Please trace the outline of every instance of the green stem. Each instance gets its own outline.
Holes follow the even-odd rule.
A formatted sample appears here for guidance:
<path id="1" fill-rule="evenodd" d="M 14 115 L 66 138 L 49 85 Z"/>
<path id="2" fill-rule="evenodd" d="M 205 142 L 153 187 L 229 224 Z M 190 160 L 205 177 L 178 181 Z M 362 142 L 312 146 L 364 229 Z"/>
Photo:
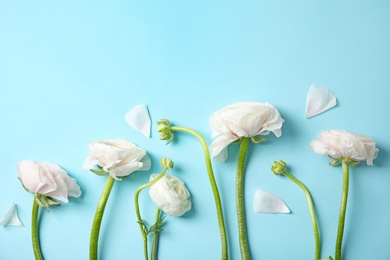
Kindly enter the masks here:
<path id="1" fill-rule="evenodd" d="M 41 253 L 39 240 L 38 221 L 38 215 L 39 207 L 36 201 L 37 197 L 35 196 L 34 198 L 32 210 L 32 243 L 34 255 L 36 260 L 43 260 L 42 254 Z"/>
<path id="2" fill-rule="evenodd" d="M 95 214 L 91 231 L 90 240 L 90 260 L 97 260 L 98 258 L 98 243 L 100 228 L 105 208 L 110 193 L 115 180 L 109 175 L 108 174 L 107 179 L 107 180 L 99 201 L 98 204 Z"/>
<path id="3" fill-rule="evenodd" d="M 239 241 L 242 260 L 249 260 L 250 258 L 249 247 L 247 239 L 246 225 L 245 220 L 244 194 L 244 185 L 245 165 L 247 150 L 248 148 L 249 138 L 242 138 L 239 152 L 238 159 L 236 174 L 236 197 L 237 217 L 238 221 Z"/>
<path id="4" fill-rule="evenodd" d="M 134 199 L 136 214 L 140 229 L 144 244 L 144 254 L 145 260 L 148 260 L 148 251 L 147 234 L 145 233 L 143 220 L 142 220 L 139 208 L 139 202 L 138 200 L 140 192 L 145 188 L 152 185 L 162 178 L 166 172 L 168 168 L 164 168 L 162 172 L 155 178 L 151 181 L 145 184 L 140 186 L 136 191 Z"/>
<path id="5" fill-rule="evenodd" d="M 159 236 L 159 232 L 154 232 L 153 237 L 152 247 L 151 252 L 151 260 L 157 260 L 158 242 Z M 158 208 L 157 208 L 155 220 L 155 223 L 158 223 L 161 210 Z"/>
<path id="6" fill-rule="evenodd" d="M 176 126 L 172 126 L 171 129 L 173 131 L 181 131 L 192 135 L 196 137 L 201 143 L 204 153 L 204 157 L 208 174 L 209 179 L 211 186 L 214 198 L 216 208 L 219 227 L 221 240 L 222 254 L 221 260 L 228 260 L 228 252 L 227 235 L 226 230 L 223 213 L 221 200 L 218 188 L 214 175 L 209 151 L 208 146 L 204 138 L 200 134 L 193 130 L 188 128 Z"/>
<path id="7" fill-rule="evenodd" d="M 348 196 L 349 182 L 349 170 L 348 159 L 343 159 L 342 162 L 343 179 L 342 196 L 340 208 L 339 222 L 338 227 L 336 245 L 335 260 L 341 260 L 342 258 L 341 250 L 342 248 L 342 244 L 344 229 L 345 218 L 347 205 Z"/>
<path id="8" fill-rule="evenodd" d="M 319 260 L 321 251 L 320 240 L 318 224 L 317 222 L 316 215 L 312 198 L 309 191 L 304 184 L 297 179 L 289 173 L 286 170 L 282 173 L 285 175 L 302 189 L 307 199 L 311 216 L 314 234 L 315 242 L 315 247 L 316 245 L 314 260 Z"/>

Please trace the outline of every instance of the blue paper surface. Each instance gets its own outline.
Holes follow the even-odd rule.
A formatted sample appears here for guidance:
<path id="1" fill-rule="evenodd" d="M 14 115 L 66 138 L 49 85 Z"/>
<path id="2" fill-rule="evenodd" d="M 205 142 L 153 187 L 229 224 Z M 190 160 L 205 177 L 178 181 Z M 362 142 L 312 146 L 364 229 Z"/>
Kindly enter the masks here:
<path id="1" fill-rule="evenodd" d="M 372 168 L 362 165 L 351 170 L 350 189 L 343 248 L 345 260 L 390 259 L 388 240 L 390 232 L 388 199 L 390 195 L 389 133 L 390 129 L 388 122 L 390 87 L 390 1 L 250 1 L 243 3 L 228 1 L 20 1 L 1 0 L 0 5 L 0 102 L 1 119 L 0 140 L 0 215 L 15 201 L 18 205 L 19 215 L 26 228 L 0 228 L 0 259 L 33 259 L 30 234 L 33 195 L 25 192 L 17 178 L 16 165 L 19 160 L 28 159 L 56 163 L 68 171 L 78 182 L 83 192 L 82 196 L 47 212 L 41 209 L 40 220 L 41 246 L 45 259 L 88 259 L 89 237 L 92 221 L 105 179 L 81 168 L 88 153 L 88 141 L 115 138 L 127 139 L 147 150 L 153 162 L 152 171 L 134 173 L 122 181 L 115 183 L 107 205 L 100 234 L 99 253 L 102 259 L 143 259 L 142 239 L 135 215 L 133 199 L 136 188 L 149 180 L 150 173 L 160 172 L 159 161 L 162 157 L 172 158 L 176 167 L 169 173 L 181 177 L 192 194 L 193 210 L 182 217 L 168 217 L 160 238 L 159 259 L 182 260 L 219 259 L 221 248 L 215 208 L 199 142 L 190 135 L 177 134 L 175 141 L 167 146 L 159 139 L 155 122 L 166 117 L 174 124 L 198 130 L 211 145 L 211 131 L 208 124 L 209 116 L 223 106 L 239 101 L 269 102 L 279 110 L 285 120 L 280 139 L 270 135 L 266 144 L 250 145 L 246 175 L 245 194 L 248 234 L 252 258 L 256 260 L 313 259 L 314 241 L 308 206 L 302 191 L 286 178 L 276 176 L 269 170 L 275 160 L 284 160 L 289 165 L 291 173 L 305 184 L 312 193 L 318 215 L 322 242 L 322 258 L 334 254 L 342 180 L 341 167 L 329 167 L 331 160 L 310 150 L 309 144 L 321 130 L 341 129 L 364 134 L 376 140 L 380 152 Z M 238 145 L 230 145 L 228 162 L 214 163 L 215 173 L 221 194 L 229 238 L 230 259 L 240 259 L 237 232 L 234 192 L 235 173 Z M 304 119 L 306 93 L 312 83 L 331 89 L 339 101 L 336 107 L 311 119 Z M 282 198 L 293 212 L 287 215 L 271 215 L 257 214 L 252 211 L 253 196 L 258 187 Z M 137 104 L 147 104 L 152 120 L 152 137 L 148 139 L 127 125 L 124 119 L 125 113 Z M 142 216 L 149 224 L 153 223 L 155 208 L 146 191 L 142 191 L 140 198 Z"/>

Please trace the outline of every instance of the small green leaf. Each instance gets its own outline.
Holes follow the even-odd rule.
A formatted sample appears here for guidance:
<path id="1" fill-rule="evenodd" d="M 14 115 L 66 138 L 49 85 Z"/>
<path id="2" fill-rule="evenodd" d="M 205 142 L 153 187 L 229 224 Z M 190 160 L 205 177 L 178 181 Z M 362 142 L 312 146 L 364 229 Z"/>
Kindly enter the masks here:
<path id="1" fill-rule="evenodd" d="M 356 165 L 360 164 L 360 161 L 352 161 L 352 160 L 347 164 L 353 167 L 358 166 Z"/>
<path id="2" fill-rule="evenodd" d="M 99 167 L 99 170 L 91 169 L 89 170 L 92 172 L 98 175 L 102 176 L 107 174 L 109 172 L 104 171 L 103 168 Z"/>
<path id="3" fill-rule="evenodd" d="M 54 200 L 54 199 L 50 197 L 46 197 L 46 200 L 49 206 L 53 206 L 52 205 L 56 206 L 60 206 L 61 204 L 57 201 Z"/>
<path id="4" fill-rule="evenodd" d="M 261 137 L 253 136 L 252 138 L 251 136 L 251 141 L 256 144 L 260 143 L 261 142 L 265 142 L 268 140 L 266 139 Z"/>
<path id="5" fill-rule="evenodd" d="M 334 160 L 330 163 L 328 164 L 331 166 L 336 166 L 340 164 L 342 159 L 342 158 L 337 159 L 331 158 Z"/>

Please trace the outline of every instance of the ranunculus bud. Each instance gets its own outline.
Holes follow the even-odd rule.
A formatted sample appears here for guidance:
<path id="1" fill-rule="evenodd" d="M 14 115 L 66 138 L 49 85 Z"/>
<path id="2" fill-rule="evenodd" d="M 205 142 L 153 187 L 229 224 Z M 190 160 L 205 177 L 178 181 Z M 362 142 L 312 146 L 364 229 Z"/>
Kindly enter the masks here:
<path id="1" fill-rule="evenodd" d="M 158 131 L 160 135 L 160 140 L 167 140 L 169 141 L 165 144 L 169 144 L 174 138 L 174 135 L 171 129 L 171 125 L 169 120 L 165 119 L 161 119 L 161 120 L 157 122 L 158 130 Z"/>
<path id="2" fill-rule="evenodd" d="M 191 205 L 190 194 L 183 182 L 178 178 L 172 175 L 166 174 L 158 181 L 150 187 L 149 194 L 154 203 L 162 210 L 167 214 L 173 216 L 180 216 L 191 209 Z M 159 175 L 157 174 L 152 174 L 150 177 L 150 182 Z"/>
<path id="3" fill-rule="evenodd" d="M 67 172 L 57 165 L 46 162 L 38 162 L 30 160 L 23 160 L 18 162 L 17 167 L 19 178 L 25 188 L 30 192 L 35 194 L 47 196 L 67 203 L 68 201 L 68 196 L 77 197 L 81 196 L 81 191 L 74 178 L 70 177 Z"/>
<path id="4" fill-rule="evenodd" d="M 278 162 L 275 161 L 273 167 L 272 165 L 271 170 L 275 175 L 279 175 L 284 172 L 285 172 L 286 168 L 286 163 L 283 161 L 281 160 Z"/>
<path id="5" fill-rule="evenodd" d="M 106 172 L 108 172 L 114 179 L 118 180 L 131 174 L 132 172 L 140 170 L 150 170 L 151 162 L 145 150 L 126 140 L 105 140 L 103 141 L 96 141 L 89 144 L 90 153 L 83 164 L 84 169 L 92 170 L 96 165 Z"/>
<path id="6" fill-rule="evenodd" d="M 168 168 L 166 169 L 170 170 L 174 167 L 174 163 L 171 159 L 167 158 L 162 158 L 160 162 L 160 165 L 164 168 Z"/>

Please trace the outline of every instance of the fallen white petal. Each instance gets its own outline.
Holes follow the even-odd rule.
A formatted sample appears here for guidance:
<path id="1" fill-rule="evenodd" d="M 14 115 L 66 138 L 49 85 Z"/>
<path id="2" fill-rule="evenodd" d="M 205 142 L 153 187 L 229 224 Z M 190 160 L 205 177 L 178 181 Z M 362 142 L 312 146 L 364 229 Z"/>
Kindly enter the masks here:
<path id="1" fill-rule="evenodd" d="M 18 216 L 16 205 L 14 202 L 12 205 L 5 214 L 1 217 L 0 222 L 0 226 L 13 226 L 24 227 L 24 225 L 20 220 Z"/>
<path id="2" fill-rule="evenodd" d="M 253 210 L 258 213 L 290 213 L 290 210 L 285 203 L 285 202 L 278 197 L 274 195 L 264 191 L 257 189 L 255 193 L 253 205 Z"/>
<path id="3" fill-rule="evenodd" d="M 126 114 L 125 119 L 128 124 L 135 129 L 140 132 L 147 137 L 150 137 L 151 120 L 149 114 L 148 109 L 146 105 L 138 105 L 134 107 Z"/>
<path id="4" fill-rule="evenodd" d="M 309 90 L 307 94 L 306 103 L 306 107 L 305 118 L 309 118 L 324 112 L 328 110 L 336 105 L 336 98 L 332 92 L 328 89 L 320 86 L 312 85 Z"/>

